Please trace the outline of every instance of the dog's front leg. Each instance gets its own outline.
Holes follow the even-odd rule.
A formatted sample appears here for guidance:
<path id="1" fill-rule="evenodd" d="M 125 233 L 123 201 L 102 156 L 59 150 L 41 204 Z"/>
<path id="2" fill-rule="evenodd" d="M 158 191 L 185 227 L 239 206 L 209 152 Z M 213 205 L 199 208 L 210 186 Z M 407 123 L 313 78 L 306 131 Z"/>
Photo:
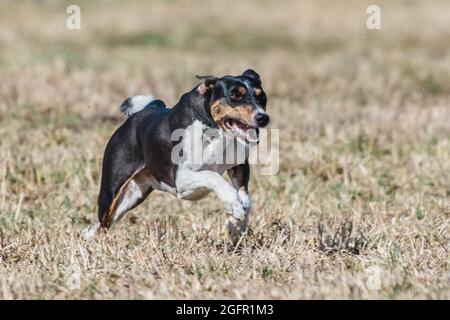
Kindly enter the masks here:
<path id="1" fill-rule="evenodd" d="M 251 205 L 251 203 L 248 191 L 248 184 L 250 176 L 250 169 L 249 165 L 248 160 L 243 164 L 239 165 L 228 170 L 227 172 L 235 189 L 237 190 L 239 199 L 246 211 L 245 218 L 241 220 L 234 219 L 234 217 L 230 217 L 228 223 L 228 228 L 231 238 L 234 243 L 237 243 L 243 234 L 247 231 L 248 223 L 248 217 Z"/>
<path id="2" fill-rule="evenodd" d="M 183 169 L 177 173 L 176 183 L 177 193 L 179 198 L 189 199 L 202 189 L 207 189 L 215 192 L 224 205 L 227 211 L 235 220 L 240 221 L 246 219 L 247 210 L 240 200 L 237 190 L 219 174 L 215 172 L 206 170 L 202 171 L 195 171 Z"/>

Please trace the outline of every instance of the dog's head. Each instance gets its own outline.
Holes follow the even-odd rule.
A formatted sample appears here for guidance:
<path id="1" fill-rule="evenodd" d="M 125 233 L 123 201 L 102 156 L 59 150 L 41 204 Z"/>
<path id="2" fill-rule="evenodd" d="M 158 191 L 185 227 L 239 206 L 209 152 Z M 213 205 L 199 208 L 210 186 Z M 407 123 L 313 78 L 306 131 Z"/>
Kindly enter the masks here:
<path id="1" fill-rule="evenodd" d="M 197 87 L 197 91 L 202 95 L 208 97 L 207 102 L 207 107 L 210 115 L 215 123 L 221 128 L 233 136 L 251 142 L 258 142 L 258 129 L 267 126 L 270 119 L 266 111 L 267 97 L 261 85 L 260 76 L 254 71 L 249 69 L 239 76 L 226 76 L 218 78 L 213 76 L 196 76 L 201 80 L 201 84 Z"/>

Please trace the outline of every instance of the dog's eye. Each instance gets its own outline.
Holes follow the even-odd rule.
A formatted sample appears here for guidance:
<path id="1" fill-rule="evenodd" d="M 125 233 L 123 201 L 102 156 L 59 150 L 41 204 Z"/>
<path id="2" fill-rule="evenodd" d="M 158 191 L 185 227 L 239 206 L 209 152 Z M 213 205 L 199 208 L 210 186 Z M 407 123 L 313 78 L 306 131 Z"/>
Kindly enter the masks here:
<path id="1" fill-rule="evenodd" d="M 245 95 L 247 91 L 246 90 L 243 86 L 237 86 L 239 87 L 235 87 L 230 91 L 230 95 L 229 96 L 231 100 L 242 100 L 242 99 Z"/>
<path id="2" fill-rule="evenodd" d="M 236 93 L 232 93 L 231 96 L 230 96 L 232 100 L 238 100 L 242 98 L 242 97 L 239 93 L 235 92 Z"/>

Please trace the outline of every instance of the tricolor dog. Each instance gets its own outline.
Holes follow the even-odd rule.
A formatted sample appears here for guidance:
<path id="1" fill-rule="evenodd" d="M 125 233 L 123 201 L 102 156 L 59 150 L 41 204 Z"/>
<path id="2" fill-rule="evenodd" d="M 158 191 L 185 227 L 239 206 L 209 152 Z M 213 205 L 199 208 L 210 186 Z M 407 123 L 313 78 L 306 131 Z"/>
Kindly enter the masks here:
<path id="1" fill-rule="evenodd" d="M 101 185 L 98 201 L 98 223 L 87 230 L 85 236 L 88 240 L 101 228 L 109 228 L 127 212 L 143 202 L 154 189 L 171 193 L 181 199 L 196 200 L 203 198 L 211 191 L 215 192 L 230 216 L 228 226 L 232 240 L 236 242 L 245 231 L 247 227 L 250 204 L 248 185 L 250 174 L 248 159 L 248 150 L 250 145 L 258 143 L 259 136 L 259 128 L 267 126 L 270 118 L 266 112 L 267 97 L 261 85 L 260 77 L 254 70 L 246 70 L 242 75 L 217 77 L 209 76 L 196 76 L 201 81 L 192 90 L 184 94 L 174 108 L 166 108 L 165 103 L 150 96 L 136 96 L 125 100 L 121 106 L 121 111 L 128 118 L 115 132 L 109 140 L 104 154 Z M 231 184 L 222 176 L 227 171 Z M 243 150 L 243 157 L 236 150 Z"/>

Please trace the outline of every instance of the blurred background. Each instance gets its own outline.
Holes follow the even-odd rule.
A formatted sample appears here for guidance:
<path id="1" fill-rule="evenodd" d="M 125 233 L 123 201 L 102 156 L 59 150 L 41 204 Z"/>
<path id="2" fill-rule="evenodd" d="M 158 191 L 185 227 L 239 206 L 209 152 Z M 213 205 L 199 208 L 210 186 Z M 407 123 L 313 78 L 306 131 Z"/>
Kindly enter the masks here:
<path id="1" fill-rule="evenodd" d="M 322 96 L 329 90 L 359 98 L 356 103 L 371 103 L 388 95 L 386 90 L 394 90 L 398 86 L 412 94 L 432 96 L 448 93 L 449 5 L 448 1 L 433 1 L 431 5 L 426 1 L 378 1 L 382 15 L 382 29 L 369 31 L 366 26 L 368 1 L 221 1 L 208 5 L 199 1 L 105 1 L 78 1 L 81 11 L 81 30 L 66 29 L 67 8 L 74 1 L 1 1 L 0 65 L 2 70 L 35 69 L 39 66 L 58 66 L 66 72 L 91 71 L 99 78 L 107 71 L 120 82 L 124 72 L 129 77 L 148 77 L 144 83 L 117 85 L 117 98 L 150 88 L 156 95 L 173 102 L 179 96 L 178 87 L 188 88 L 195 82 L 193 74 L 234 74 L 249 66 L 263 74 L 272 97 L 300 99 L 312 94 L 311 90 L 319 89 Z M 64 103 L 87 103 L 97 108 L 104 107 L 104 103 L 98 105 L 77 94 L 77 101 L 67 101 L 71 97 L 66 97 Z M 342 88 L 332 75 L 338 75 L 343 81 L 356 80 L 349 86 Z M 291 90 L 290 86 L 294 81 L 296 90 Z"/>

